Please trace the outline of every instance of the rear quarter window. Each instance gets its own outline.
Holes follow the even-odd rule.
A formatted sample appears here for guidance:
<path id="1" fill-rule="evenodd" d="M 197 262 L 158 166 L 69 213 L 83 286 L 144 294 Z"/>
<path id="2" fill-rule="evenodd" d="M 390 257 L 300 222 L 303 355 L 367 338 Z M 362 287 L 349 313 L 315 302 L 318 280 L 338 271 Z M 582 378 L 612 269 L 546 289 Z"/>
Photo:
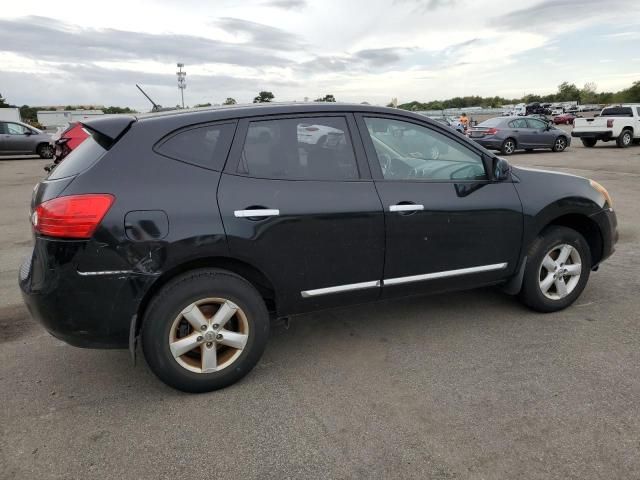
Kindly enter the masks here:
<path id="1" fill-rule="evenodd" d="M 235 122 L 221 124 L 192 126 L 172 134 L 157 145 L 154 150 L 161 155 L 180 161 L 205 168 L 219 171 L 223 168 L 235 131 Z"/>

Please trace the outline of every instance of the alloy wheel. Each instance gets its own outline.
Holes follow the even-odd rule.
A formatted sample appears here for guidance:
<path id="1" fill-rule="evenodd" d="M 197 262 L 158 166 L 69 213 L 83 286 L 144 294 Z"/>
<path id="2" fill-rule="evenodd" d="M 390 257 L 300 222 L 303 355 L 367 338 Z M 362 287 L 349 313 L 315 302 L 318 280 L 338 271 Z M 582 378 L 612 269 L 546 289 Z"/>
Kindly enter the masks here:
<path id="1" fill-rule="evenodd" d="M 571 294 L 579 282 L 582 271 L 582 261 L 579 253 L 577 249 L 571 245 L 567 244 L 561 244 L 554 247 L 544 256 L 539 269 L 539 287 L 544 296 L 552 300 L 559 300 Z"/>
<path id="2" fill-rule="evenodd" d="M 564 150 L 566 146 L 566 141 L 564 140 L 565 139 L 561 137 L 557 139 L 556 138 L 555 147 L 556 151 L 562 151 Z"/>
<path id="3" fill-rule="evenodd" d="M 192 303 L 182 310 L 172 323 L 169 333 L 169 347 L 172 355 L 178 364 L 189 371 L 197 373 L 209 373 L 219 371 L 230 366 L 240 357 L 247 343 L 249 335 L 249 323 L 245 314 L 240 307 L 229 300 L 221 298 L 205 298 Z"/>
<path id="4" fill-rule="evenodd" d="M 504 145 L 504 149 L 506 154 L 510 154 L 514 152 L 515 148 L 515 145 L 513 141 L 512 140 L 508 140 Z"/>
<path id="5" fill-rule="evenodd" d="M 623 144 L 625 145 L 629 145 L 631 142 L 631 134 L 628 132 L 626 132 L 623 136 Z"/>

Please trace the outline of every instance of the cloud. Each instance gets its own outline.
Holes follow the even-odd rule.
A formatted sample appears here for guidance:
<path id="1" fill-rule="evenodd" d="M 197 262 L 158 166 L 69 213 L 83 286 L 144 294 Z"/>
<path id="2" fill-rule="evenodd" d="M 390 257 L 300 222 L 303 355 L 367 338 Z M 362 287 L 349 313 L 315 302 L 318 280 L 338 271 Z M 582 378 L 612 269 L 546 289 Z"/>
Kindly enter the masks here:
<path id="1" fill-rule="evenodd" d="M 252 44 L 264 48 L 280 50 L 297 50 L 303 47 L 301 40 L 295 35 L 278 28 L 258 23 L 237 18 L 228 17 L 225 17 L 214 20 L 213 24 L 231 34 L 239 34 L 248 36 Z"/>
<path id="2" fill-rule="evenodd" d="M 537 30 L 542 27 L 552 27 L 565 28 L 569 25 L 585 23 L 592 18 L 597 18 L 602 21 L 609 17 L 618 18 L 621 12 L 628 14 L 630 10 L 638 10 L 639 1 L 635 0 L 607 0 L 605 10 L 603 0 L 581 0 L 578 6 L 575 0 L 545 0 L 529 7 L 513 11 L 495 18 L 489 22 L 492 27 L 503 28 L 511 30 Z"/>
<path id="3" fill-rule="evenodd" d="M 15 53 L 29 58 L 59 62 L 113 61 L 148 60 L 169 63 L 173 63 L 177 60 L 192 64 L 215 63 L 224 63 L 246 66 L 283 66 L 289 62 L 277 54 L 276 50 L 283 49 L 287 42 L 288 37 L 277 29 L 269 34 L 271 27 L 264 26 L 251 28 L 244 23 L 245 30 L 264 42 L 255 44 L 232 43 L 196 36 L 172 34 L 154 34 L 113 29 L 102 29 L 84 28 L 62 23 L 58 20 L 31 16 L 12 20 L 0 19 L 0 50 Z"/>
<path id="4" fill-rule="evenodd" d="M 393 4 L 412 4 L 416 7 L 416 11 L 424 13 L 426 12 L 433 11 L 443 8 L 452 7 L 458 5 L 463 0 L 394 0 Z"/>
<path id="5" fill-rule="evenodd" d="M 356 52 L 353 56 L 357 59 L 363 60 L 372 66 L 383 66 L 395 63 L 401 59 L 403 54 L 411 49 L 406 48 L 386 47 L 388 48 L 371 49 L 367 49 Z"/>
<path id="6" fill-rule="evenodd" d="M 289 10 L 290 9 L 304 9 L 307 5 L 307 0 L 270 0 L 262 3 L 262 5 L 272 7 L 280 8 Z"/>

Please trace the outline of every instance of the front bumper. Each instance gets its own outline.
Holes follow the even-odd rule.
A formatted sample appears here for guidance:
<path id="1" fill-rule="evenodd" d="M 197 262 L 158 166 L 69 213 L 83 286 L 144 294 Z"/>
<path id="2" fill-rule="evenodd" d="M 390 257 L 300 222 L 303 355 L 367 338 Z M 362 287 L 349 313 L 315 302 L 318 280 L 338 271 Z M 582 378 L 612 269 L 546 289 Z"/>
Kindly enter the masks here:
<path id="1" fill-rule="evenodd" d="M 613 136 L 611 131 L 575 131 L 575 130 L 571 132 L 571 136 L 577 138 L 583 138 L 608 141 L 611 140 Z"/>
<path id="2" fill-rule="evenodd" d="M 155 277 L 123 271 L 106 271 L 91 275 L 79 274 L 77 259 L 86 248 L 86 241 L 56 241 L 37 237 L 33 252 L 22 264 L 19 276 L 19 283 L 24 301 L 30 313 L 53 336 L 73 346 L 89 348 L 128 348 L 130 319 L 136 313 L 142 297 Z"/>
<path id="3" fill-rule="evenodd" d="M 601 263 L 612 255 L 615 251 L 615 245 L 618 241 L 617 220 L 616 214 L 612 208 L 607 208 L 589 217 L 596 222 L 600 230 L 602 238 L 602 254 L 600 259 L 592 265 L 592 268 L 597 268 Z"/>

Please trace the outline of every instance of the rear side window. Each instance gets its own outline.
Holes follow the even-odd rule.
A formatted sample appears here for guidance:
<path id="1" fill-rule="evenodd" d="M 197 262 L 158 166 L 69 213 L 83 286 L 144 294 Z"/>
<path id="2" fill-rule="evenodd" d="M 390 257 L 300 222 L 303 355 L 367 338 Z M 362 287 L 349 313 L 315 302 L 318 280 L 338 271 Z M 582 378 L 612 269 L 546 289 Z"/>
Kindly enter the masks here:
<path id="1" fill-rule="evenodd" d="M 632 117 L 633 113 L 631 107 L 612 107 L 608 108 L 604 108 L 600 116 L 605 117 L 615 117 L 613 116 L 622 117 Z"/>
<path id="2" fill-rule="evenodd" d="M 261 178 L 305 180 L 350 180 L 357 179 L 359 175 L 346 121 L 343 117 L 310 117 L 306 118 L 285 119 L 250 122 L 238 169 L 239 173 Z"/>
<path id="3" fill-rule="evenodd" d="M 206 168 L 216 170 L 222 170 L 232 141 L 235 129 L 235 123 L 200 126 L 180 131 L 162 142 L 155 148 L 156 152 L 168 157 L 181 161 Z"/>
<path id="4" fill-rule="evenodd" d="M 512 128 L 527 128 L 527 124 L 525 119 L 517 119 L 510 122 L 509 123 L 509 127 Z"/>
<path id="5" fill-rule="evenodd" d="M 72 150 L 70 154 L 64 158 L 62 162 L 53 170 L 48 179 L 53 180 L 73 176 L 78 174 L 94 165 L 106 152 L 107 150 L 96 141 L 99 136 L 95 134 L 86 138 L 79 146 Z"/>

